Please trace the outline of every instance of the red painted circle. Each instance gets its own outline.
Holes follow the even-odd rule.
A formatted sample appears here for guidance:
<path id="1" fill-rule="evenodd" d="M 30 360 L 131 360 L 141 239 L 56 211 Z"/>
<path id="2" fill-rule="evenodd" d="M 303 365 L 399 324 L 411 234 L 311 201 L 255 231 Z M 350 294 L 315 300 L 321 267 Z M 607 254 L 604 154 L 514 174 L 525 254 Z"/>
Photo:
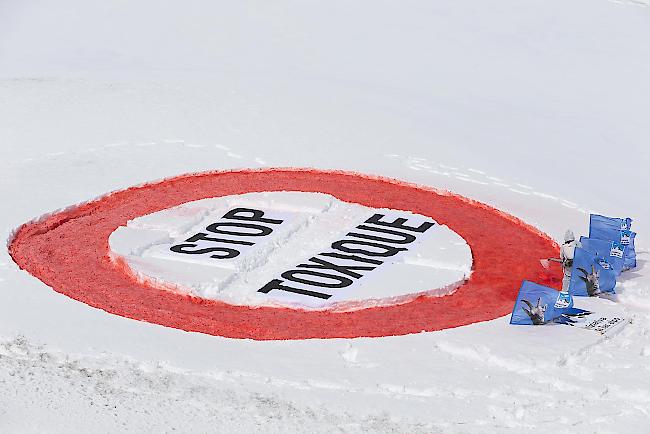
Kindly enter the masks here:
<path id="1" fill-rule="evenodd" d="M 544 275 L 538 259 L 556 256 L 558 247 L 550 238 L 513 217 L 480 203 L 453 194 L 389 179 L 344 172 L 306 169 L 266 169 L 213 172 L 178 177 L 121 191 L 26 224 L 19 228 L 9 247 L 10 253 L 18 265 L 60 293 L 111 313 L 180 329 L 233 338 L 282 339 L 376 337 L 446 329 L 497 318 L 510 312 L 522 279 L 538 280 Z M 341 200 L 371 207 L 401 209 L 428 216 L 449 227 L 467 241 L 472 251 L 474 261 L 472 277 L 451 295 L 440 297 L 421 296 L 405 304 L 371 308 L 348 312 L 316 311 L 282 308 L 237 306 L 180 294 L 136 281 L 121 265 L 110 261 L 108 238 L 112 232 L 132 219 L 195 200 L 261 191 L 294 191 L 327 193 Z M 560 275 L 547 276 L 547 282 L 557 286 Z"/>

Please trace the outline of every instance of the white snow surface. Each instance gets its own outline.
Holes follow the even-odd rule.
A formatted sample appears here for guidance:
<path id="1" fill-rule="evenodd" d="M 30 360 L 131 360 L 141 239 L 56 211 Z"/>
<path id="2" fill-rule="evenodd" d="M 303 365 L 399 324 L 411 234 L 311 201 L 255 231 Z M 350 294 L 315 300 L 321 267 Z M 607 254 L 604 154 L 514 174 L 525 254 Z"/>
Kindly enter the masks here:
<path id="1" fill-rule="evenodd" d="M 638 232 L 638 268 L 623 275 L 614 300 L 580 299 L 577 306 L 624 316 L 633 321 L 613 337 L 567 326 L 509 327 L 507 317 L 455 329 L 397 337 L 270 342 L 227 339 L 172 329 L 111 315 L 60 295 L 15 265 L 5 249 L 0 252 L 0 432 L 9 432 L 368 432 L 646 432 L 650 419 L 650 276 L 648 263 L 650 135 L 650 9 L 646 0 L 494 1 L 366 1 L 110 2 L 67 0 L 52 3 L 6 0 L 0 3 L 0 228 L 7 241 L 17 226 L 40 215 L 139 183 L 190 172 L 229 168 L 286 166 L 349 170 L 391 177 L 459 193 L 511 213 L 559 240 L 567 227 L 586 234 L 589 211 L 634 218 L 633 229 Z"/>
<path id="2" fill-rule="evenodd" d="M 133 273 L 141 279 L 204 298 L 220 300 L 233 304 L 256 306 L 283 306 L 307 309 L 312 308 L 345 310 L 407 302 L 417 295 L 443 296 L 451 293 L 470 276 L 472 264 L 471 251 L 464 239 L 444 225 L 435 224 L 411 244 L 403 246 L 407 250 L 369 271 L 350 286 L 328 292 L 331 297 L 325 300 L 281 291 L 258 292 L 266 283 L 322 252 L 331 252 L 331 244 L 352 232 L 369 233 L 355 228 L 377 212 L 384 216 L 396 215 L 383 221 L 393 221 L 397 218 L 405 218 L 414 228 L 425 222 L 435 223 L 432 219 L 409 212 L 386 209 L 374 209 L 357 204 L 343 202 L 327 194 L 298 192 L 265 192 L 198 200 L 134 219 L 112 233 L 109 240 L 112 255 L 125 260 Z M 231 259 L 213 259 L 208 255 L 170 253 L 170 247 L 182 243 L 214 222 L 227 221 L 221 218 L 228 211 L 240 208 L 263 210 L 265 218 L 284 220 L 265 238 L 229 236 L 234 241 L 257 241 L 253 247 L 202 241 L 192 250 L 221 246 L 248 249 Z M 331 260 L 340 265 L 355 265 L 351 261 Z M 292 281 L 289 285 L 301 287 Z"/>

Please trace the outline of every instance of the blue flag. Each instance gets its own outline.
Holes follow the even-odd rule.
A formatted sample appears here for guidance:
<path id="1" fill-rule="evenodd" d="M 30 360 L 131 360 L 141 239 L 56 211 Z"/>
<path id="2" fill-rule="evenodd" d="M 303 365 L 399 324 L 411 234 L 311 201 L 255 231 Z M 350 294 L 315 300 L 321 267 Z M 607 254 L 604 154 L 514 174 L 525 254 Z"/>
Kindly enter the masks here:
<path id="1" fill-rule="evenodd" d="M 573 300 L 570 294 L 561 292 L 551 288 L 528 281 L 523 281 L 512 312 L 510 324 L 517 325 L 541 325 L 553 322 L 562 323 L 572 323 L 571 317 L 589 314 L 589 312 L 579 309 L 573 308 Z"/>
<path id="2" fill-rule="evenodd" d="M 634 243 L 636 234 L 630 230 L 632 221 L 629 217 L 624 219 L 607 217 L 599 215 L 591 214 L 590 219 L 589 238 L 599 239 L 617 242 L 627 247 L 624 258 L 624 269 L 636 268 L 636 255 Z"/>
<path id="3" fill-rule="evenodd" d="M 590 252 L 582 248 L 576 247 L 572 266 L 571 279 L 569 285 L 569 293 L 574 296 L 595 296 L 604 293 L 614 293 L 614 289 L 616 285 L 616 274 L 614 270 L 603 267 L 602 263 L 604 259 L 603 257 Z"/>
<path id="4" fill-rule="evenodd" d="M 602 257 L 601 265 L 606 269 L 613 269 L 617 276 L 625 269 L 625 258 L 627 251 L 627 247 L 618 242 L 584 237 L 584 236 L 580 238 L 581 247 L 597 256 Z"/>

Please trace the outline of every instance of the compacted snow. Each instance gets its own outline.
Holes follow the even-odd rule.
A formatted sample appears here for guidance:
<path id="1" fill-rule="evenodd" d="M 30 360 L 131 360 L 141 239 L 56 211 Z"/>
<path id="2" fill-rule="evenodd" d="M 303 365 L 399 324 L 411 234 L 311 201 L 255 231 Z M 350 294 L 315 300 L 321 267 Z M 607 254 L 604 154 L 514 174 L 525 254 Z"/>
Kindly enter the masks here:
<path id="1" fill-rule="evenodd" d="M 471 275 L 472 261 L 470 248 L 458 234 L 428 218 L 405 211 L 369 208 L 361 205 L 342 202 L 327 194 L 298 192 L 267 192 L 200 200 L 134 219 L 114 232 L 109 239 L 112 255 L 126 260 L 132 272 L 141 279 L 204 298 L 220 300 L 233 304 L 258 306 L 263 305 L 291 306 L 305 308 L 334 308 L 338 310 L 399 303 L 419 295 L 440 296 L 450 293 Z M 343 265 L 370 267 L 354 285 L 337 290 L 327 300 L 279 291 L 258 292 L 266 283 L 288 270 L 322 252 L 329 253 L 332 243 L 345 238 L 348 233 L 357 231 L 360 235 L 397 237 L 372 231 L 372 227 L 356 228 L 378 212 L 388 221 L 405 217 L 413 227 L 429 221 L 433 225 L 406 250 L 379 265 L 322 257 Z M 237 228 L 230 225 L 216 229 L 227 232 L 220 237 L 229 241 L 249 243 L 256 241 L 253 246 L 201 240 L 187 243 L 187 239 L 204 232 L 211 224 L 222 222 L 233 224 L 252 221 L 222 219 L 230 210 L 263 210 L 263 218 L 282 222 L 267 225 L 274 231 L 265 237 L 237 236 Z M 242 249 L 234 258 L 215 258 L 210 255 L 219 247 Z M 244 233 L 258 233 L 260 229 L 250 227 L 239 229 Z M 316 283 L 332 284 L 331 279 L 316 277 Z M 183 246 L 180 254 L 170 250 L 175 246 Z M 250 211 L 238 211 L 245 218 L 252 216 Z M 212 238 L 220 236 L 206 231 Z M 205 249 L 206 254 L 194 254 Z"/>
<path id="2" fill-rule="evenodd" d="M 509 317 L 438 332 L 376 338 L 275 341 L 238 340 L 182 331 L 112 315 L 65 297 L 17 267 L 5 249 L 0 252 L 0 432 L 172 431 L 193 432 L 495 432 L 551 430 L 561 432 L 644 432 L 650 420 L 650 253 L 645 235 L 650 231 L 650 202 L 645 199 L 649 179 L 650 9 L 645 1 L 573 0 L 569 1 L 317 2 L 86 2 L 70 0 L 51 5 L 11 0 L 0 3 L 0 229 L 8 243 L 18 226 L 43 215 L 133 185 L 187 173 L 219 169 L 267 167 L 318 167 L 386 176 L 457 193 L 512 214 L 558 240 L 568 226 L 585 235 L 590 211 L 633 218 L 637 237 L 638 268 L 622 275 L 614 299 L 579 299 L 576 306 L 631 320 L 610 336 L 568 326 L 510 327 Z M 132 256 L 135 274 L 174 283 L 197 295 L 250 303 L 234 285 L 224 293 L 217 284 L 190 281 L 181 273 L 169 278 L 151 271 L 151 240 L 139 232 L 125 244 L 111 237 L 114 253 Z M 448 232 L 444 241 L 460 257 L 447 265 L 454 272 L 441 285 L 461 281 L 472 259 L 464 242 Z M 169 243 L 184 237 L 193 227 L 180 223 L 163 228 Z M 299 221 L 320 208 L 317 200 L 313 209 L 284 209 Z M 418 293 L 418 273 L 410 286 L 386 297 Z M 156 230 L 136 219 L 123 230 Z"/>

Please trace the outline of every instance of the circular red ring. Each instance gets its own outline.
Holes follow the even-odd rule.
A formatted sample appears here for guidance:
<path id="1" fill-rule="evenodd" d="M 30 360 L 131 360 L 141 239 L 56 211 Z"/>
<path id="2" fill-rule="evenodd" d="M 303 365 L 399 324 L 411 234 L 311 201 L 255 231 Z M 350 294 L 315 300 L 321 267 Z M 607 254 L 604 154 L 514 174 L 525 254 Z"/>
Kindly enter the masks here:
<path id="1" fill-rule="evenodd" d="M 556 256 L 558 247 L 550 238 L 515 218 L 485 205 L 457 195 L 390 179 L 346 172 L 309 169 L 264 169 L 211 172 L 181 176 L 112 193 L 93 201 L 26 223 L 18 229 L 9 247 L 10 253 L 17 264 L 55 290 L 72 298 L 114 314 L 180 329 L 233 338 L 282 339 L 377 337 L 446 329 L 498 318 L 510 312 L 522 279 L 538 280 L 544 274 L 538 259 Z M 451 295 L 440 297 L 422 296 L 404 304 L 363 309 L 349 312 L 312 311 L 284 308 L 236 306 L 167 291 L 136 280 L 118 264 L 110 261 L 108 238 L 112 232 L 132 219 L 185 203 L 206 198 L 263 191 L 294 191 L 327 193 L 341 200 L 376 208 L 402 209 L 428 216 L 449 227 L 467 241 L 472 251 L 474 261 L 472 277 Z M 556 273 L 546 280 L 555 286 L 561 277 Z"/>

